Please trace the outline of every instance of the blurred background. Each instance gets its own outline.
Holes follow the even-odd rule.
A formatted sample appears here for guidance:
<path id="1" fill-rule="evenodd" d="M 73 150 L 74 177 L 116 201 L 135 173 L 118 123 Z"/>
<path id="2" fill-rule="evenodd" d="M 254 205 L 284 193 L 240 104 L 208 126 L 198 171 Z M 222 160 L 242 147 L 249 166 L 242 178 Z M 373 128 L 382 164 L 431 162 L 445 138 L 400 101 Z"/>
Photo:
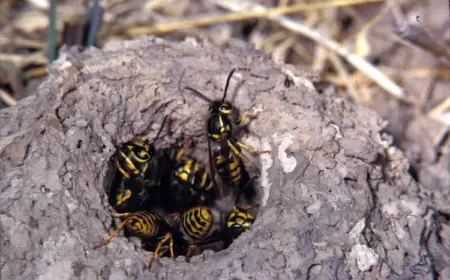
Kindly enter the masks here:
<path id="1" fill-rule="evenodd" d="M 64 45 L 77 46 L 81 49 L 92 46 L 100 47 L 110 40 L 123 40 L 151 34 L 170 40 L 183 40 L 188 37 L 205 38 L 221 46 L 238 46 L 248 43 L 280 62 L 290 63 L 311 72 L 321 78 L 318 87 L 334 86 L 342 97 L 376 110 L 387 122 L 385 138 L 403 151 L 410 161 L 409 173 L 427 189 L 450 195 L 450 3 L 444 0 L 212 0 L 105 0 L 101 1 L 73 0 L 62 1 L 50 0 L 0 0 L 0 109 L 13 105 L 20 99 L 32 94 L 47 74 L 47 65 L 58 57 L 58 49 Z M 395 160 L 388 156 L 389 164 L 395 164 Z"/>

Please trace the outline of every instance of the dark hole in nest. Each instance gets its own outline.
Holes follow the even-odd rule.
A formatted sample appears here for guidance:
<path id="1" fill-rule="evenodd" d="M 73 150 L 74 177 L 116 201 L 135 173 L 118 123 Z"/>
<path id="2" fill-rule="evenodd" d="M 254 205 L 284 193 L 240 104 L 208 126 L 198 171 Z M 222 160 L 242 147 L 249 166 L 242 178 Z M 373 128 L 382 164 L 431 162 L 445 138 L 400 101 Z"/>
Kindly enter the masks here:
<path id="1" fill-rule="evenodd" d="M 419 182 L 419 175 L 417 169 L 410 165 L 407 171 L 416 182 Z"/>
<path id="2" fill-rule="evenodd" d="M 112 158 L 105 182 L 105 189 L 110 204 L 116 212 L 115 229 L 123 228 L 126 237 L 135 236 L 141 239 L 142 248 L 164 257 L 170 256 L 170 240 L 173 241 L 174 256 L 184 256 L 191 257 L 200 253 L 206 249 L 217 251 L 225 249 L 243 232 L 251 228 L 257 213 L 259 197 L 260 197 L 257 177 L 252 174 L 251 167 L 234 154 L 235 162 L 227 161 L 228 165 L 227 173 L 231 183 L 221 180 L 223 174 L 207 172 L 206 160 L 198 160 L 191 155 L 196 146 L 186 142 L 163 149 L 139 138 L 120 146 Z M 208 151 L 199 152 L 207 155 L 203 158 L 208 158 Z M 162 246 L 158 252 L 158 245 Z"/>

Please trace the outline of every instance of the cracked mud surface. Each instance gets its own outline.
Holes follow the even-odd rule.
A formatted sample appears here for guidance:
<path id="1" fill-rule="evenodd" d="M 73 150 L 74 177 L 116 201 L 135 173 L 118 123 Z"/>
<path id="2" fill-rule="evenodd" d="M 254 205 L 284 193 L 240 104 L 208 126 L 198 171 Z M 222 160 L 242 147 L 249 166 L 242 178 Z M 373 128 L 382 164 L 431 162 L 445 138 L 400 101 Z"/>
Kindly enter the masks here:
<path id="1" fill-rule="evenodd" d="M 52 67 L 48 78 L 37 90 L 37 94 L 20 101 L 17 106 L 0 110 L 0 279 L 357 279 L 395 279 L 401 276 L 420 279 L 450 278 L 450 215 L 438 207 L 449 195 L 439 195 L 439 205 L 434 202 L 439 193 L 429 194 L 407 174 L 408 162 L 383 133 L 383 122 L 373 111 L 347 102 L 330 88 L 319 95 L 314 88 L 310 75 L 291 66 L 276 64 L 250 48 L 222 50 L 205 42 L 171 43 L 143 36 L 141 40 L 111 43 L 102 50 L 92 49 L 82 53 L 71 48 Z M 216 253 L 208 251 L 186 263 L 183 257 L 172 260 L 163 257 L 151 272 L 144 270 L 151 255 L 123 236 L 116 238 L 107 246 L 98 250 L 92 250 L 112 229 L 106 193 L 108 165 L 116 146 L 129 140 L 135 135 L 153 136 L 166 113 L 175 121 L 162 135 L 163 147 L 188 133 L 205 151 L 204 122 L 208 113 L 205 103 L 182 90 L 186 86 L 196 88 L 211 98 L 219 98 L 228 71 L 233 67 L 250 68 L 250 72 L 241 70 L 231 81 L 229 97 L 242 112 L 262 108 L 258 118 L 249 127 L 249 132 L 240 134 L 244 142 L 273 151 L 260 157 L 262 206 L 252 230 L 244 234 L 227 249 Z M 295 84 L 285 88 L 285 72 L 295 76 Z"/>

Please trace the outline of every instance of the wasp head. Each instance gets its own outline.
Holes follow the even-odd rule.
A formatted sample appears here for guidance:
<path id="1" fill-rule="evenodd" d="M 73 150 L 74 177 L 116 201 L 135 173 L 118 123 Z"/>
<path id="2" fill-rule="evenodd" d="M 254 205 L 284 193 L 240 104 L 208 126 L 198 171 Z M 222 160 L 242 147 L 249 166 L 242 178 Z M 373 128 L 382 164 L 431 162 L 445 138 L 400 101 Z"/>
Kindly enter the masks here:
<path id="1" fill-rule="evenodd" d="M 210 105 L 209 109 L 210 113 L 215 114 L 228 115 L 232 114 L 233 109 L 231 104 L 227 103 L 228 102 L 215 101 Z"/>
<path id="2" fill-rule="evenodd" d="M 155 150 L 153 143 L 147 143 L 149 142 L 140 138 L 136 138 L 133 142 L 127 145 L 127 149 L 135 155 L 137 159 L 141 162 L 146 162 L 150 160 L 151 156 L 155 155 L 154 154 L 154 150 Z"/>

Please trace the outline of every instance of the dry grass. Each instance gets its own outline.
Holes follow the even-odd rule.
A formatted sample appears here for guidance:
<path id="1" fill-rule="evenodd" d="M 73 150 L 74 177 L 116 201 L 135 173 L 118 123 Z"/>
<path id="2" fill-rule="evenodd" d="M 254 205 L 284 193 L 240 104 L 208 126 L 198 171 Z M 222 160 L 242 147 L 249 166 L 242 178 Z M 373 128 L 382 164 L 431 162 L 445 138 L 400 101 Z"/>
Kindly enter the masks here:
<path id="1" fill-rule="evenodd" d="M 246 40 L 257 48 L 272 55 L 277 60 L 298 65 L 319 73 L 324 80 L 337 84 L 346 96 L 356 102 L 375 107 L 380 102 L 378 96 L 384 92 L 392 98 L 421 108 L 434 96 L 434 108 L 424 114 L 447 124 L 445 116 L 449 110 L 448 98 L 432 91 L 436 86 L 430 86 L 427 93 L 416 95 L 412 81 L 419 79 L 448 84 L 450 77 L 449 65 L 450 50 L 441 30 L 450 23 L 448 19 L 441 19 L 440 23 L 426 24 L 434 20 L 430 11 L 427 18 L 425 11 L 436 10 L 430 3 L 414 0 L 332 0 L 328 1 L 300 0 L 280 0 L 276 6 L 268 6 L 269 1 L 231 0 L 225 1 L 215 0 L 192 2 L 185 0 L 111 0 L 103 2 L 104 24 L 97 39 L 98 46 L 111 39 L 131 38 L 144 34 L 151 34 L 182 39 L 187 36 L 196 36 L 202 34 L 214 42 L 224 44 L 232 43 L 235 37 Z M 1 3 L 0 40 L 0 63 L 11 63 L 26 81 L 46 76 L 48 45 L 45 39 L 48 23 L 49 0 L 28 0 L 26 5 L 17 5 L 18 1 L 10 0 Z M 58 1 L 56 25 L 57 36 L 56 43 L 60 44 L 65 39 L 62 35 L 64 23 L 74 22 L 74 18 L 83 21 L 85 13 L 81 5 L 92 1 Z M 9 107 L 24 94 L 18 91 L 10 77 L 15 75 L 3 76 L 0 72 L 1 102 Z M 417 52 L 418 48 L 434 56 L 435 62 L 424 66 L 415 65 L 406 57 L 399 69 L 397 58 L 391 54 L 394 49 L 400 53 Z M 246 34 L 242 34 L 242 28 L 252 23 L 254 27 Z M 374 56 L 381 61 L 377 64 L 372 63 Z M 345 21 L 351 22 L 351 27 L 345 26 Z"/>

